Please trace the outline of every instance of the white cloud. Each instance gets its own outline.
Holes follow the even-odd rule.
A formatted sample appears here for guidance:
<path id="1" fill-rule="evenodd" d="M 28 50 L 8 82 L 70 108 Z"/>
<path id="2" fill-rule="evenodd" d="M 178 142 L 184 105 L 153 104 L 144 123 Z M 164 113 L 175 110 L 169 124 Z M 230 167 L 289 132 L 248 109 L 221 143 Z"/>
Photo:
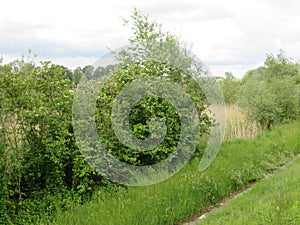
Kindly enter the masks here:
<path id="1" fill-rule="evenodd" d="M 277 53 L 280 48 L 284 50 L 293 58 L 300 59 L 300 15 L 300 2 L 295 0 L 284 1 L 278 0 L 257 0 L 247 1 L 229 0 L 225 1 L 213 0 L 189 0 L 185 1 L 173 0 L 163 0 L 143 1 L 133 0 L 125 1 L 117 0 L 103 1 L 91 0 L 81 1 L 77 0 L 71 1 L 47 0 L 43 1 L 33 0 L 24 1 L 20 0 L 12 0 L 2 2 L 0 18 L 0 53 L 7 57 L 23 55 L 29 47 L 42 58 L 53 60 L 75 68 L 77 63 L 81 65 L 88 62 L 93 63 L 92 59 L 99 57 L 107 51 L 107 47 L 116 48 L 127 43 L 130 31 L 122 25 L 122 17 L 128 18 L 134 6 L 141 10 L 160 23 L 167 29 L 181 37 L 185 41 L 193 44 L 195 53 L 218 75 L 222 75 L 228 70 L 235 71 L 239 77 L 246 69 L 263 61 L 266 53 Z"/>

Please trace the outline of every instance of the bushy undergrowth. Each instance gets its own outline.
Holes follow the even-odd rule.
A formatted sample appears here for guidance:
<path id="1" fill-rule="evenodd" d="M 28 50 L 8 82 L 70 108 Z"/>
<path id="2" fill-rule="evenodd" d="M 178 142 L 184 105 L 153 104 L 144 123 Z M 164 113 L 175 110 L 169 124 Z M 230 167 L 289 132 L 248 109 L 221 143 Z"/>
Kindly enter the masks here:
<path id="1" fill-rule="evenodd" d="M 54 209 L 54 204 L 58 204 L 62 208 L 68 208 L 69 203 L 75 199 L 81 201 L 89 196 L 95 186 L 102 184 L 102 177 L 96 174 L 87 164 L 76 145 L 73 133 L 72 122 L 72 112 L 73 94 L 71 81 L 65 77 L 67 71 L 64 67 L 45 62 L 38 66 L 31 62 L 25 62 L 21 59 L 7 65 L 0 65 L 0 200 L 1 204 L 0 213 L 0 224 L 20 224 L 31 223 L 45 213 L 50 215 Z"/>
<path id="2" fill-rule="evenodd" d="M 232 193 L 243 189 L 251 182 L 261 180 L 267 173 L 273 173 L 279 166 L 284 164 L 296 154 L 300 152 L 300 145 L 299 140 L 300 136 L 299 121 L 278 127 L 259 136 L 254 140 L 237 140 L 224 143 L 219 154 L 210 167 L 204 172 L 198 172 L 198 166 L 199 160 L 195 159 L 188 164 L 183 170 L 171 178 L 159 184 L 143 187 L 135 187 L 112 189 L 100 189 L 95 195 L 92 201 L 81 206 L 75 204 L 66 212 L 56 214 L 54 224 L 76 224 L 80 225 L 89 224 L 170 224 L 177 224 L 209 206 L 215 204 L 222 199 Z M 47 224 L 46 220 L 40 224 Z"/>

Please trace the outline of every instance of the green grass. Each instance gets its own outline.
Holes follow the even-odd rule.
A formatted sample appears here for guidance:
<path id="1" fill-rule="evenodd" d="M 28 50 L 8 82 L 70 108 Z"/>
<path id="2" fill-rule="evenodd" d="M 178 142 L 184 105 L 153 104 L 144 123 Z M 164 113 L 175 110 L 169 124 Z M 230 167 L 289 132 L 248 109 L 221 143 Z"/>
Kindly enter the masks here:
<path id="1" fill-rule="evenodd" d="M 152 224 L 156 225 L 163 224 L 179 224 L 186 220 L 196 213 L 203 210 L 219 201 L 234 192 L 244 189 L 249 182 L 262 179 L 266 174 L 271 173 L 281 165 L 287 163 L 295 154 L 300 152 L 300 121 L 276 128 L 273 132 L 268 132 L 254 140 L 238 140 L 224 143 L 218 155 L 209 168 L 204 172 L 198 172 L 199 160 L 195 159 L 188 164 L 178 173 L 169 179 L 156 185 L 141 187 L 133 187 L 113 189 L 101 189 L 95 195 L 93 200 L 83 205 L 73 205 L 67 212 L 61 212 L 58 208 L 53 224 L 71 225 L 84 225 L 111 224 L 115 225 Z M 41 222 L 41 224 L 46 224 L 49 222 Z"/>
<path id="2" fill-rule="evenodd" d="M 284 225 L 300 225 L 300 158 L 299 156 L 293 163 L 284 168 L 280 169 L 277 173 L 268 177 L 255 185 L 248 191 L 238 198 L 235 199 L 227 205 L 219 210 L 211 213 L 199 224 L 207 225 L 210 224 L 217 225 L 221 224 L 232 225 L 246 224 L 253 225 L 260 225 L 264 224 L 269 225 L 273 224 Z"/>

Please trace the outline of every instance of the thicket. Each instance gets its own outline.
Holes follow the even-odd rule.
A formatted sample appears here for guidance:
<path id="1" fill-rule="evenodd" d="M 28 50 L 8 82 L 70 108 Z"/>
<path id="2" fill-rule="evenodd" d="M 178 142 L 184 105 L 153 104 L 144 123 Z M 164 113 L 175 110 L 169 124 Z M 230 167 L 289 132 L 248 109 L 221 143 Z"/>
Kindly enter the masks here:
<path id="1" fill-rule="evenodd" d="M 119 70 L 111 77 L 106 82 L 97 101 L 97 106 L 96 119 L 99 133 L 103 142 L 106 142 L 110 152 L 120 160 L 133 165 L 152 165 L 168 158 L 172 152 L 176 149 L 179 141 L 183 141 L 184 137 L 179 137 L 183 129 L 192 129 L 193 125 L 181 124 L 182 121 L 188 124 L 189 118 L 184 118 L 189 116 L 191 108 L 188 104 L 194 104 L 198 115 L 196 119 L 189 122 L 194 123 L 200 120 L 199 115 L 201 115 L 201 121 L 198 126 L 201 126 L 201 132 L 199 137 L 209 133 L 210 118 L 203 112 L 206 108 L 204 105 L 207 101 L 203 92 L 198 86 L 191 76 L 185 76 L 182 70 L 160 63 L 153 61 L 140 63 L 135 63 L 125 68 Z M 153 144 L 158 144 L 152 149 L 144 152 L 127 147 L 135 140 L 129 137 L 125 141 L 127 145 L 121 144 L 112 127 L 111 116 L 113 103 L 124 87 L 138 79 L 143 78 L 157 77 L 163 78 L 171 84 L 181 86 L 185 92 L 189 95 L 193 102 L 187 102 L 179 93 L 175 92 L 179 97 L 176 98 L 178 104 L 183 105 L 186 111 L 185 115 L 179 114 L 178 110 L 167 100 L 157 96 L 150 96 L 142 99 L 136 102 L 130 111 L 129 120 L 129 127 L 132 132 L 133 136 L 141 140 L 146 140 L 151 137 Z M 135 86 L 128 99 L 122 98 L 122 105 L 118 109 L 121 119 L 119 122 L 121 129 L 124 129 L 126 114 L 126 109 L 134 97 L 145 91 L 145 86 L 148 79 L 144 79 L 140 87 Z M 157 117 L 163 120 L 166 130 L 161 126 L 151 127 L 151 121 Z M 174 91 L 162 86 L 160 92 L 169 93 L 168 98 L 175 98 Z M 159 143 L 160 137 L 165 134 L 163 141 Z M 185 151 L 189 152 L 192 145 L 191 143 Z M 187 138 L 186 143 L 191 142 Z M 149 141 L 145 143 L 151 145 Z M 123 137 L 127 134 L 123 133 Z"/>
<path id="2" fill-rule="evenodd" d="M 267 54 L 265 61 L 263 66 L 256 69 L 247 71 L 242 79 L 237 79 L 230 73 L 226 73 L 226 77 L 222 81 L 222 89 L 224 93 L 224 97 L 225 101 L 228 105 L 232 104 L 236 104 L 244 110 L 250 120 L 258 122 L 263 129 L 271 129 L 276 124 L 282 124 L 296 119 L 300 111 L 300 66 L 298 62 L 286 56 L 286 54 L 281 50 L 277 55 Z"/>
<path id="3" fill-rule="evenodd" d="M 51 213 L 54 208 L 54 204 L 59 204 L 62 208 L 67 207 L 72 198 L 81 201 L 89 195 L 95 186 L 103 182 L 102 177 L 94 172 L 87 164 L 78 149 L 75 142 L 72 125 L 73 84 L 66 76 L 68 72 L 64 67 L 46 62 L 37 65 L 32 62 L 21 59 L 7 65 L 0 65 L 0 172 L 0 200 L 1 204 L 0 213 L 0 224 L 21 224 L 33 222 L 40 215 L 44 215 L 44 211 Z"/>

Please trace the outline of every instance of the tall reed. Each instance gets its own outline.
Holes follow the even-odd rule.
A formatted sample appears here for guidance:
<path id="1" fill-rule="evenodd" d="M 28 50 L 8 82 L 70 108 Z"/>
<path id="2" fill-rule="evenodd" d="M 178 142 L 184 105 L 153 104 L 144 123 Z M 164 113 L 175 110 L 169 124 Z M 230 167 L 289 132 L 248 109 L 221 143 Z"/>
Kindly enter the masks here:
<path id="1" fill-rule="evenodd" d="M 245 138 L 255 138 L 261 131 L 262 130 L 260 126 L 256 121 L 252 121 L 247 118 L 247 113 L 242 111 L 237 105 L 227 105 L 226 108 L 226 127 L 225 140 L 229 140 Z"/>

